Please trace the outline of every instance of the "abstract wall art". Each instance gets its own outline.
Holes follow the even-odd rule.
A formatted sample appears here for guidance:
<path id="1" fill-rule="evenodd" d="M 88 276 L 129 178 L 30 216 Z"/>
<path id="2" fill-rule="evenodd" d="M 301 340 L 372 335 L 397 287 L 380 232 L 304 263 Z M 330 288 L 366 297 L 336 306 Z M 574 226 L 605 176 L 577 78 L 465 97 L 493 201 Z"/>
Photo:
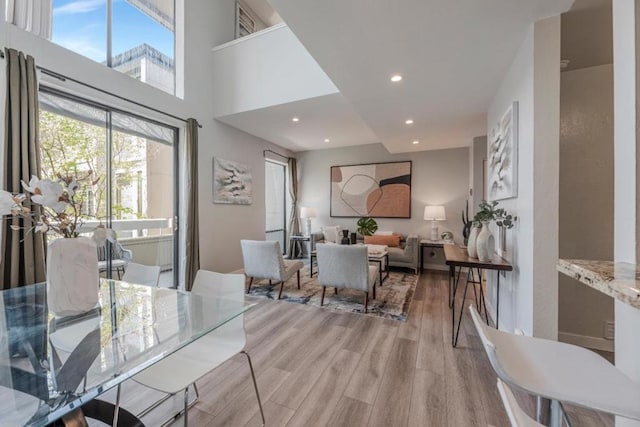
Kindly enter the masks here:
<path id="1" fill-rule="evenodd" d="M 496 125 L 490 132 L 488 144 L 488 158 L 487 162 L 488 172 L 488 196 L 489 200 L 499 200 L 517 197 L 517 163 L 518 159 L 517 155 L 518 143 L 518 102 L 513 102 Z"/>
<path id="2" fill-rule="evenodd" d="M 213 203 L 226 204 L 236 204 L 247 205 L 252 204 L 252 176 L 250 167 L 243 164 L 215 157 L 213 159 Z"/>
<path id="3" fill-rule="evenodd" d="M 411 161 L 404 162 L 378 163 L 356 165 L 332 166 L 330 171 L 331 183 L 331 196 L 330 213 L 331 217 L 362 217 L 366 216 L 380 218 L 411 218 Z"/>

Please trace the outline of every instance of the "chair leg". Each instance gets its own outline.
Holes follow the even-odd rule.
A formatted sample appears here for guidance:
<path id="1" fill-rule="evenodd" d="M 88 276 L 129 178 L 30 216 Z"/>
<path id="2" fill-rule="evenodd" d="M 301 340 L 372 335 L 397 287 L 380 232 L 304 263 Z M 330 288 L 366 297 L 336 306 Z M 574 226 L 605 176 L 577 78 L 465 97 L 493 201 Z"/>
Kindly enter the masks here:
<path id="1" fill-rule="evenodd" d="M 188 427 L 188 409 L 189 405 L 188 398 L 188 389 L 189 387 L 187 386 L 184 391 L 184 416 L 183 423 L 184 427 Z"/>
<path id="2" fill-rule="evenodd" d="M 282 290 L 283 292 L 284 281 L 281 281 L 280 284 L 280 289 L 278 295 L 278 300 L 282 299 L 281 298 Z"/>
<path id="3" fill-rule="evenodd" d="M 248 363 L 250 368 L 252 378 L 259 406 L 260 413 L 262 421 L 262 426 L 264 427 L 266 422 L 265 421 L 264 413 L 258 388 L 252 363 L 250 356 L 247 352 L 243 350 L 243 351 L 240 352 L 243 353 L 247 358 Z"/>
<path id="4" fill-rule="evenodd" d="M 376 282 L 374 281 L 372 292 L 372 297 L 375 301 L 376 297 Z"/>
<path id="5" fill-rule="evenodd" d="M 116 270 L 118 274 L 118 279 L 121 280 L 121 269 L 119 266 Z"/>
<path id="6" fill-rule="evenodd" d="M 297 273 L 297 285 L 298 289 L 301 289 L 300 282 L 300 270 L 298 270 Z"/>
<path id="7" fill-rule="evenodd" d="M 254 278 L 252 277 L 250 277 L 250 279 L 248 287 L 246 293 L 249 294 L 250 292 L 250 291 L 252 284 Z"/>
<path id="8" fill-rule="evenodd" d="M 367 292 L 365 292 L 364 303 L 364 312 L 367 313 L 368 313 L 368 297 L 369 293 Z"/>
<path id="9" fill-rule="evenodd" d="M 118 425 L 118 421 L 120 405 L 121 389 L 121 384 L 118 384 L 117 389 L 116 398 L 116 402 L 114 410 L 113 421 L 112 425 L 115 427 Z"/>
<path id="10" fill-rule="evenodd" d="M 324 286 L 322 287 L 321 304 L 319 305 L 323 306 L 323 303 L 325 295 L 326 287 Z"/>

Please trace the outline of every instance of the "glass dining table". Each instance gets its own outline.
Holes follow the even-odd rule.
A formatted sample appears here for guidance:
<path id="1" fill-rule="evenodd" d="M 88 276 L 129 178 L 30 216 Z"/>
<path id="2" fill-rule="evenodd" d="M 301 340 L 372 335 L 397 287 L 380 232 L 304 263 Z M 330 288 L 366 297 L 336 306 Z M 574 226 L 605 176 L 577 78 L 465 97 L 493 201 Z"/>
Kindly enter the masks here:
<path id="1" fill-rule="evenodd" d="M 76 316 L 58 318 L 48 311 L 45 283 L 0 291 L 0 426 L 32 426 L 63 425 L 60 420 L 78 419 L 86 416 L 111 424 L 113 416 L 113 405 L 99 399 L 100 395 L 184 346 L 213 331 L 245 312 L 255 305 L 227 297 L 208 297 L 172 289 L 156 288 L 113 280 L 102 279 L 100 284 L 99 303 L 93 310 Z M 124 424 L 143 425 L 134 415 L 121 408 L 119 412 L 119 421 Z"/>

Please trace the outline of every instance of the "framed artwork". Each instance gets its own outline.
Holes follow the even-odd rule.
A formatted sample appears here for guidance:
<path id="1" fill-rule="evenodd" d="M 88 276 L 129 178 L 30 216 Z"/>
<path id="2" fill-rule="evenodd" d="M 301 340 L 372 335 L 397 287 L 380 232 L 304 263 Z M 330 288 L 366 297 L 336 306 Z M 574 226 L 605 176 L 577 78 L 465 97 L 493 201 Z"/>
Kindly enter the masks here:
<path id="1" fill-rule="evenodd" d="M 517 197 L 517 163 L 518 159 L 517 155 L 518 143 L 518 102 L 513 102 L 496 125 L 490 132 L 488 147 L 488 200 L 499 200 Z"/>
<path id="2" fill-rule="evenodd" d="M 377 163 L 354 165 L 332 166 L 330 172 L 331 195 L 330 200 L 330 217 L 348 217 L 411 218 L 411 160 L 403 162 Z"/>
<path id="3" fill-rule="evenodd" d="M 233 204 L 248 205 L 252 204 L 252 176 L 250 166 L 216 157 L 213 157 L 213 203 L 220 204 Z"/>

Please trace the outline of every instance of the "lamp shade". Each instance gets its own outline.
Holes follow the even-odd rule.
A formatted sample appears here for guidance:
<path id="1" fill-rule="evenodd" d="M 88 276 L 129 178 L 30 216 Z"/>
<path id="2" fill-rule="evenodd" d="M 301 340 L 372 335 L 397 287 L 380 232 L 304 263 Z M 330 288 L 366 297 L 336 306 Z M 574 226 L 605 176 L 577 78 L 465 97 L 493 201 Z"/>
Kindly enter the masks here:
<path id="1" fill-rule="evenodd" d="M 435 221 L 439 220 L 443 221 L 446 219 L 445 214 L 445 210 L 444 206 L 437 206 L 431 205 L 429 206 L 425 206 L 424 215 L 424 220 L 428 220 Z"/>
<path id="2" fill-rule="evenodd" d="M 315 218 L 316 216 L 316 212 L 314 208 L 310 207 L 301 207 L 300 212 L 300 217 L 303 218 Z"/>

